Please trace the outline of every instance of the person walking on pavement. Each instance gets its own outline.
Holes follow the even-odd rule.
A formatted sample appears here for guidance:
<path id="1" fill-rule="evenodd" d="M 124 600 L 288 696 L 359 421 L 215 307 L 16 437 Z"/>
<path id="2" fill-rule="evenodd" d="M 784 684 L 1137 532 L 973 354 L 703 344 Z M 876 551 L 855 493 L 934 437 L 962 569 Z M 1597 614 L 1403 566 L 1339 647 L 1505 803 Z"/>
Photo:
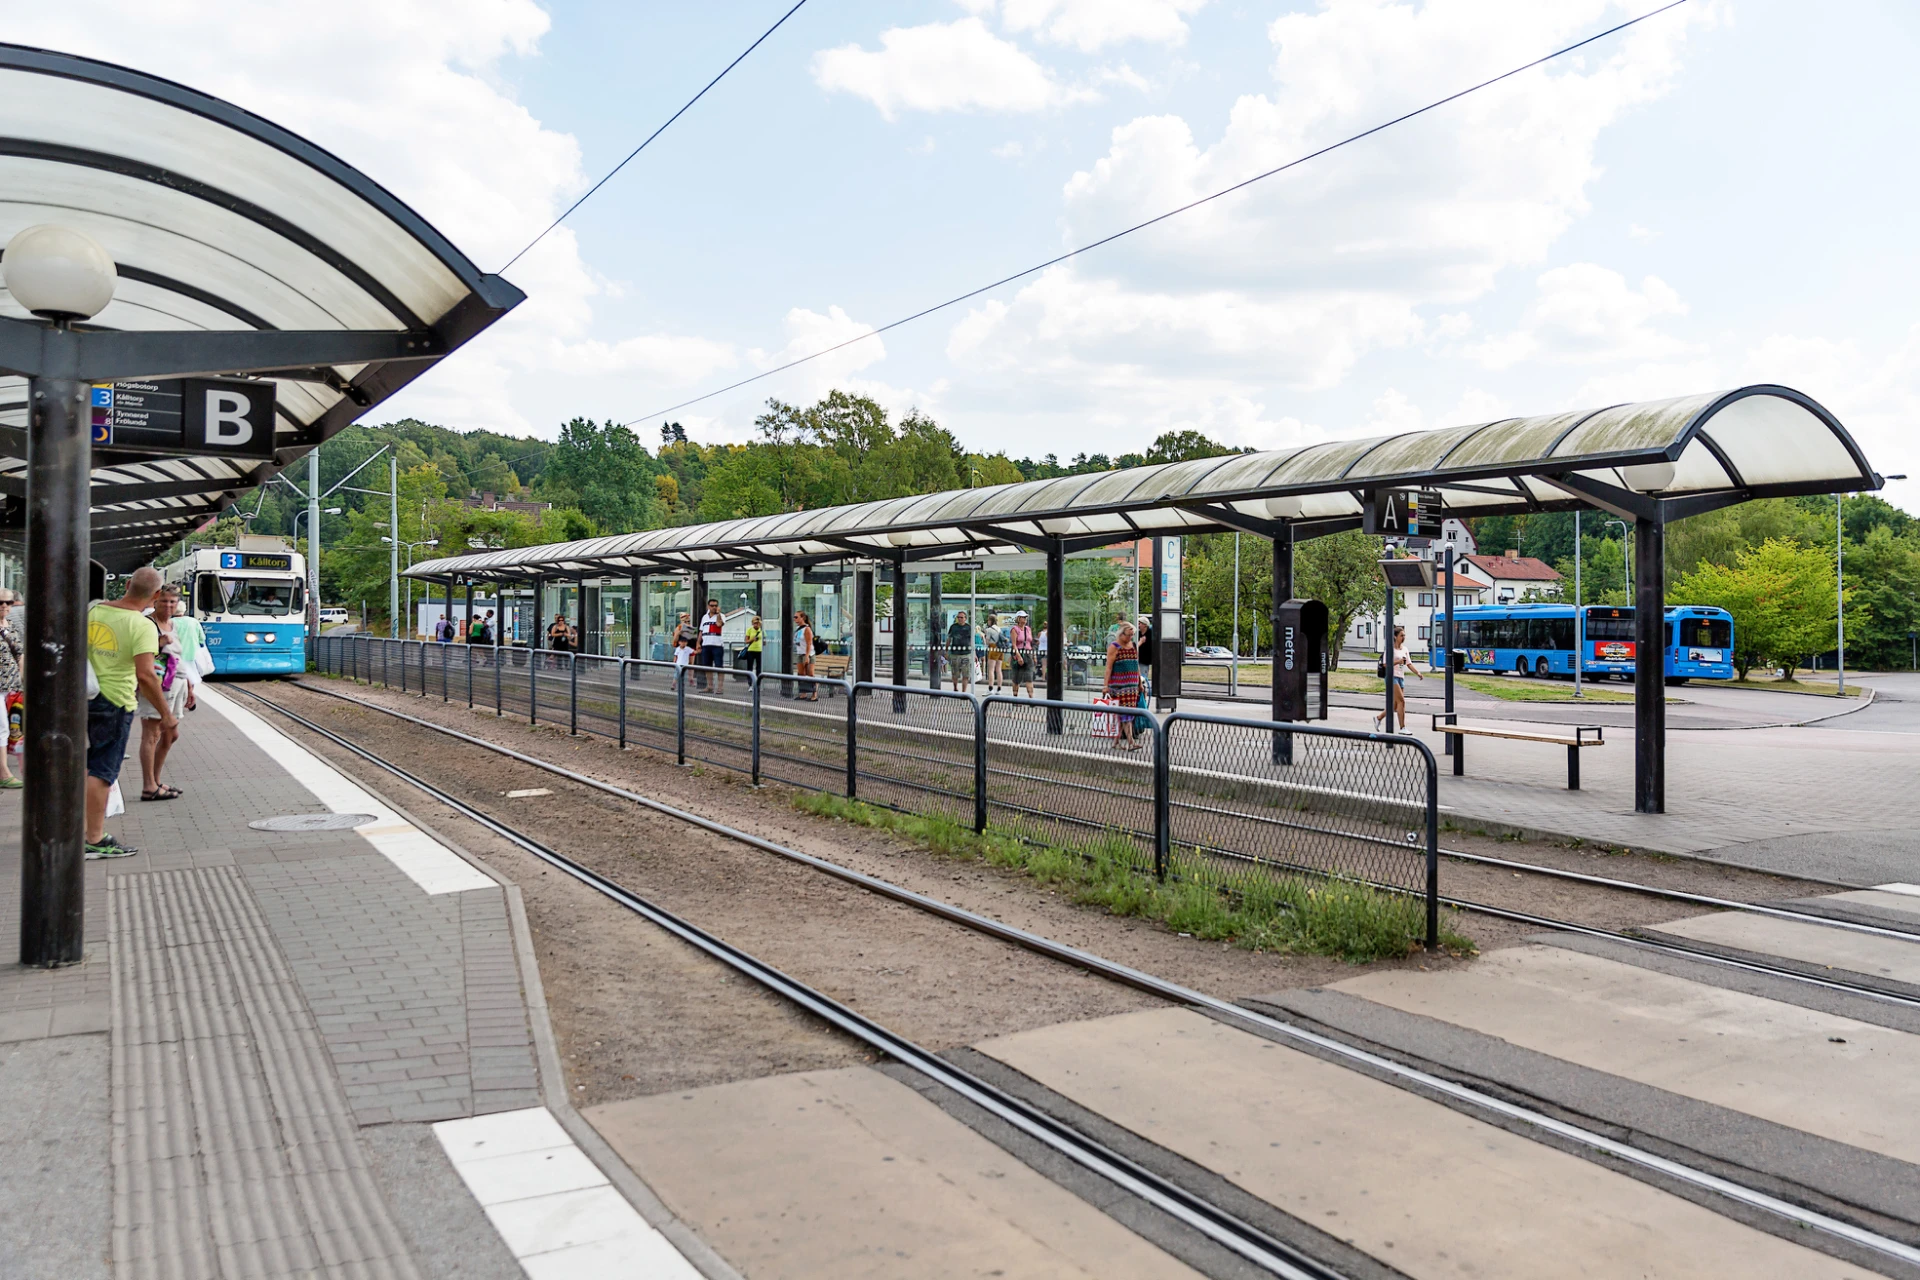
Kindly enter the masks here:
<path id="1" fill-rule="evenodd" d="M 986 680 L 990 694 L 1000 692 L 1004 673 L 1004 634 L 998 623 L 997 615 L 991 613 L 987 616 L 984 631 L 984 645 Z"/>
<path id="2" fill-rule="evenodd" d="M 1019 697 L 1022 685 L 1026 687 L 1028 697 L 1034 697 L 1033 674 L 1037 656 L 1034 633 L 1026 610 L 1016 611 L 1007 644 L 1011 655 L 1011 683 L 1014 696 Z"/>
<path id="3" fill-rule="evenodd" d="M 23 640 L 12 616 L 15 597 L 10 590 L 0 589 L 0 694 L 4 695 L 5 712 L 7 720 L 7 740 L 4 748 L 0 748 L 0 790 L 20 789 L 24 783 L 11 772 L 10 756 L 24 744 Z"/>
<path id="4" fill-rule="evenodd" d="M 143 615 L 161 584 L 159 572 L 146 565 L 131 574 L 121 600 L 93 604 L 88 613 L 88 656 L 100 693 L 89 700 L 85 830 L 87 859 L 127 857 L 138 851 L 104 832 L 110 791 L 118 779 L 139 695 L 144 695 L 152 706 L 163 708 L 159 722 L 164 730 L 178 726 L 155 673 L 154 659 L 160 648 L 156 625 Z"/>
<path id="5" fill-rule="evenodd" d="M 1398 719 L 1400 731 L 1405 733 L 1407 726 L 1404 679 L 1408 671 L 1424 681 L 1425 677 L 1416 667 L 1405 644 L 1406 634 L 1404 627 L 1396 626 L 1392 637 L 1391 665 L 1385 673 L 1391 680 L 1393 707 Z M 1385 710 L 1374 715 L 1375 730 L 1381 729 L 1384 720 L 1386 731 L 1392 732 L 1393 726 Z M 1387 667 L 1385 658 L 1381 666 Z"/>
<path id="6" fill-rule="evenodd" d="M 197 704 L 189 676 L 189 658 L 179 636 L 175 614 L 180 602 L 176 589 L 164 586 L 154 595 L 151 618 L 158 634 L 159 646 L 154 666 L 165 702 L 158 705 L 142 694 L 138 707 L 141 729 L 139 752 L 142 777 L 141 801 L 163 801 L 177 798 L 184 793 L 162 781 L 162 771 L 172 745 L 178 740 L 178 720 Z M 176 727 L 163 728 L 162 717 L 171 714 Z"/>
<path id="7" fill-rule="evenodd" d="M 946 639 L 947 657 L 952 690 L 959 691 L 965 686 L 970 688 L 973 677 L 974 637 L 968 614 L 965 610 L 959 610 L 949 628 Z"/>

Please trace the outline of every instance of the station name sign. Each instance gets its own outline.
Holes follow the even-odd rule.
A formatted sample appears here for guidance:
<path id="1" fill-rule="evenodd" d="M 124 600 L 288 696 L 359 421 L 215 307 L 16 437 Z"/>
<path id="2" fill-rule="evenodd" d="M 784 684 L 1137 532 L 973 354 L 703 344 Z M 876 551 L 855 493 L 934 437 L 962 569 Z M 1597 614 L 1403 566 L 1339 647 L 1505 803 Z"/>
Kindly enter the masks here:
<path id="1" fill-rule="evenodd" d="M 186 379 L 132 380 L 93 384 L 90 391 L 91 437 L 94 447 L 153 454 L 200 456 L 228 456 L 270 460 L 274 451 L 275 388 L 271 382 L 190 378 Z"/>

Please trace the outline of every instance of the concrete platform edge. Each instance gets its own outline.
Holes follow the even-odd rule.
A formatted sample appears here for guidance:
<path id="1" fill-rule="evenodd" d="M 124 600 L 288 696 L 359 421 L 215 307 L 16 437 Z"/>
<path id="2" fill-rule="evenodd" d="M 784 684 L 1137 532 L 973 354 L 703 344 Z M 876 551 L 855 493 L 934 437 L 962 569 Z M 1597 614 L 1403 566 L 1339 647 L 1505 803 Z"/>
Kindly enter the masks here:
<path id="1" fill-rule="evenodd" d="M 566 1095 L 564 1070 L 559 1057 L 520 888 L 443 831 L 417 818 L 383 789 L 374 787 L 397 813 L 502 886 L 531 1034 L 534 1042 L 544 1102 L 569 1135 L 648 1224 L 656 1229 L 708 1280 L 746 1280 L 688 1225 L 678 1218 L 576 1109 Z"/>

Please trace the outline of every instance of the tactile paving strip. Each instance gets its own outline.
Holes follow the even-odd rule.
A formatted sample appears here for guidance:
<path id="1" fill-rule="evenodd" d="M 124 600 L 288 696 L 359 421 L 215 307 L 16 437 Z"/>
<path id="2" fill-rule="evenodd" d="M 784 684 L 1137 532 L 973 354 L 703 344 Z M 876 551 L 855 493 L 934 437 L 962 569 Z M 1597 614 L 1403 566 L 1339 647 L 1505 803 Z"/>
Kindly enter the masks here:
<path id="1" fill-rule="evenodd" d="M 108 882 L 113 940 L 111 1017 L 114 1190 L 113 1261 L 117 1280 L 203 1280 L 296 1274 L 418 1280 L 418 1274 L 375 1182 L 318 1030 L 239 873 L 229 866 L 115 876 Z"/>

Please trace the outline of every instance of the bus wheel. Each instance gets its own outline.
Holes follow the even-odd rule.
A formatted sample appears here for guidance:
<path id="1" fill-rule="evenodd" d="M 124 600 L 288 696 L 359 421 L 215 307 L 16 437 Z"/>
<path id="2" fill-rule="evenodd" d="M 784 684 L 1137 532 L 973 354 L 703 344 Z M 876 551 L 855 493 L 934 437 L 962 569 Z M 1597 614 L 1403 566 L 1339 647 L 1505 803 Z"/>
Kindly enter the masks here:
<path id="1" fill-rule="evenodd" d="M 1542 679 L 1550 678 L 1551 672 L 1550 664 L 1546 658 L 1543 656 L 1536 659 L 1535 668 L 1535 674 Z"/>
<path id="2" fill-rule="evenodd" d="M 1530 668 L 1526 659 L 1523 655 L 1517 658 L 1515 672 L 1519 675 L 1524 677 L 1530 674 Z"/>

